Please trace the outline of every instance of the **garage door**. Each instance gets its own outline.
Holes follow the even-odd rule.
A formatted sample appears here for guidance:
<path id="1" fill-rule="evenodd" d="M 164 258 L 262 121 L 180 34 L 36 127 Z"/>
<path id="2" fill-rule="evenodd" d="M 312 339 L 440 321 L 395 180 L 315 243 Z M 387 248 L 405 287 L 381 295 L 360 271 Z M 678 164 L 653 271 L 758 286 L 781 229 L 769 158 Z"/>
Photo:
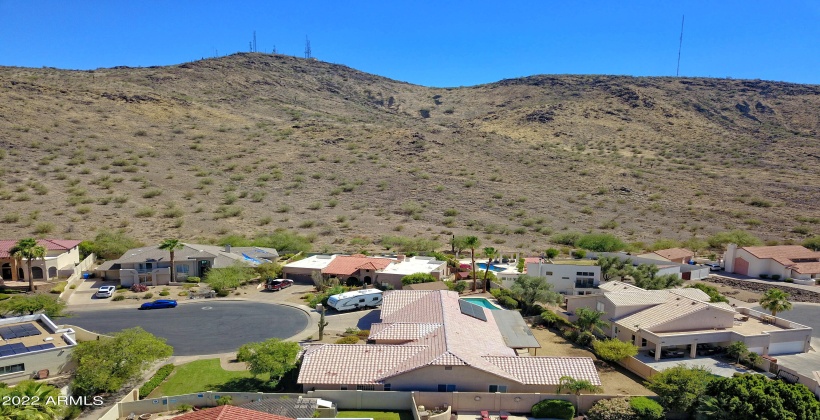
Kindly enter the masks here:
<path id="1" fill-rule="evenodd" d="M 735 259 L 734 266 L 734 273 L 740 274 L 743 275 L 748 275 L 749 266 L 749 262 L 739 257 Z"/>
<path id="2" fill-rule="evenodd" d="M 792 342 L 772 343 L 769 347 L 769 355 L 785 354 L 794 353 L 799 353 L 803 352 L 804 343 L 801 341 L 794 341 Z"/>

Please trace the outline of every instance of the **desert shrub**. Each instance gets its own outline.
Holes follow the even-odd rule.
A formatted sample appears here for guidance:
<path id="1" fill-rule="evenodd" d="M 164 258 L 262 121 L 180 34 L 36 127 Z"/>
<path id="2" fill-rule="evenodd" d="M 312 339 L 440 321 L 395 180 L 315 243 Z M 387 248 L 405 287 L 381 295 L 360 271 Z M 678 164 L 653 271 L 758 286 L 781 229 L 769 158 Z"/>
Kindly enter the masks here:
<path id="1" fill-rule="evenodd" d="M 362 339 L 366 339 L 370 334 L 370 330 L 360 330 L 356 332 L 356 335 Z"/>
<path id="2" fill-rule="evenodd" d="M 200 277 L 194 276 L 190 276 L 186 278 L 185 282 L 188 283 L 198 283 L 201 281 Z"/>
<path id="3" fill-rule="evenodd" d="M 586 414 L 589 420 L 639 420 L 634 410 L 631 406 L 629 398 L 613 398 L 611 399 L 603 399 L 598 401 L 588 410 Z"/>
<path id="4" fill-rule="evenodd" d="M 171 292 L 167 291 L 164 290 L 159 293 L 159 296 L 169 296 Z"/>
<path id="5" fill-rule="evenodd" d="M 582 249 L 578 249 L 580 250 L 576 250 L 572 251 L 572 255 L 574 258 L 581 259 L 585 257 L 586 255 L 586 251 Z"/>
<path id="6" fill-rule="evenodd" d="M 622 250 L 626 245 L 625 243 L 615 236 L 611 234 L 600 234 L 595 233 L 591 234 L 587 234 L 582 236 L 576 241 L 575 246 L 585 249 L 598 252 L 614 252 Z"/>
<path id="7" fill-rule="evenodd" d="M 567 320 L 559 316 L 553 312 L 549 310 L 543 310 L 540 316 L 541 322 L 544 326 L 550 327 L 571 326 L 572 324 Z"/>
<path id="8" fill-rule="evenodd" d="M 180 413 L 184 413 L 192 410 L 193 408 L 193 406 L 188 404 L 180 404 L 177 408 Z"/>
<path id="9" fill-rule="evenodd" d="M 218 398 L 217 403 L 217 405 L 221 406 L 224 405 L 230 405 L 234 402 L 233 401 L 231 396 L 226 395 Z"/>
<path id="10" fill-rule="evenodd" d="M 467 282 L 462 281 L 457 281 L 453 287 L 453 290 L 457 291 L 459 293 L 463 293 L 464 291 L 467 287 Z"/>
<path id="11" fill-rule="evenodd" d="M 163 366 L 153 375 L 151 379 L 142 386 L 139 390 L 139 394 L 140 398 L 144 398 L 147 396 L 168 377 L 175 367 L 173 364 L 168 364 Z"/>
<path id="12" fill-rule="evenodd" d="M 355 344 L 359 341 L 359 337 L 356 335 L 349 335 L 339 339 L 334 343 L 337 344 Z"/>
<path id="13" fill-rule="evenodd" d="M 776 281 L 780 279 L 781 276 L 777 274 L 773 274 L 772 276 L 771 274 L 771 279 Z"/>
<path id="14" fill-rule="evenodd" d="M 758 276 L 762 279 L 768 279 L 769 277 L 769 275 L 767 274 L 761 274 Z"/>
<path id="15" fill-rule="evenodd" d="M 498 300 L 500 304 L 504 307 L 508 309 L 516 309 L 518 306 L 518 301 L 513 298 L 509 296 L 501 296 Z"/>
<path id="16" fill-rule="evenodd" d="M 784 282 L 788 283 L 792 283 L 795 281 L 791 278 L 787 278 L 783 280 L 785 281 Z"/>
<path id="17" fill-rule="evenodd" d="M 564 338 L 565 338 L 570 341 L 575 342 L 577 339 L 579 334 L 577 330 L 573 328 L 572 329 L 568 329 L 564 330 L 562 334 Z"/>
<path id="18" fill-rule="evenodd" d="M 148 286 L 143 284 L 135 284 L 130 287 L 131 292 L 135 292 L 139 293 L 148 291 Z"/>
<path id="19" fill-rule="evenodd" d="M 149 299 L 153 298 L 154 294 L 150 292 L 143 294 L 143 299 Z"/>
<path id="20" fill-rule="evenodd" d="M 629 405 L 635 413 L 638 420 L 659 420 L 664 418 L 664 411 L 662 406 L 658 402 L 643 396 L 638 397 L 634 397 L 629 400 Z"/>
<path id="21" fill-rule="evenodd" d="M 626 357 L 635 356 L 637 353 L 637 347 L 632 343 L 623 341 L 616 339 L 609 339 L 611 340 L 597 341 L 593 342 L 593 347 L 596 354 L 600 359 L 610 362 L 616 362 Z"/>
<path id="22" fill-rule="evenodd" d="M 230 293 L 230 291 L 228 290 L 223 289 L 218 291 L 217 290 L 216 295 L 219 297 L 227 297 Z"/>
<path id="23" fill-rule="evenodd" d="M 543 400 L 532 406 L 531 411 L 533 417 L 538 418 L 544 418 L 565 419 L 569 420 L 573 418 L 575 414 L 575 408 L 571 402 L 562 400 Z"/>
<path id="24" fill-rule="evenodd" d="M 428 273 L 415 273 L 403 277 L 401 280 L 403 285 L 408 285 L 412 284 L 434 282 L 438 280 L 435 277 Z"/>
<path id="25" fill-rule="evenodd" d="M 123 295 L 115 295 L 112 300 L 115 301 L 121 301 L 125 299 L 125 296 Z"/>
<path id="26" fill-rule="evenodd" d="M 67 285 L 67 281 L 62 281 L 55 285 L 50 291 L 50 293 L 58 294 L 62 293 Z"/>
<path id="27" fill-rule="evenodd" d="M 588 331 L 582 331 L 584 332 L 578 333 L 574 341 L 577 344 L 581 346 L 588 346 L 595 341 L 595 335 Z"/>

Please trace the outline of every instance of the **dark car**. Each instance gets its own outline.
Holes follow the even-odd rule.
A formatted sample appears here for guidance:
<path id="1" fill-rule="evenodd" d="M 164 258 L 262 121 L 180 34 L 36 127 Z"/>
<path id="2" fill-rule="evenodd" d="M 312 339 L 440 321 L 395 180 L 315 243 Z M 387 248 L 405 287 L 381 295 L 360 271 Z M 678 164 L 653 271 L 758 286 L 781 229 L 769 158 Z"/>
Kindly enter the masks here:
<path id="1" fill-rule="evenodd" d="M 267 290 L 276 291 L 289 287 L 293 284 L 293 280 L 287 279 L 268 279 L 265 286 Z"/>
<path id="2" fill-rule="evenodd" d="M 162 299 L 160 300 L 156 300 L 152 302 L 147 302 L 142 304 L 139 309 L 144 310 L 151 309 L 170 308 L 174 308 L 178 305 L 176 300 Z"/>

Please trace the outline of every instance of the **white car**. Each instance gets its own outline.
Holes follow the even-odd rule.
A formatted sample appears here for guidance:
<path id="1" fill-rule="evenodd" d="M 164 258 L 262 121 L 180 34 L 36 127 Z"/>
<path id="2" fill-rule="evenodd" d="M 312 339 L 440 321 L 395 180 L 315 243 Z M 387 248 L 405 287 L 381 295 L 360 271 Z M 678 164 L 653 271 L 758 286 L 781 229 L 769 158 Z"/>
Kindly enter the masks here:
<path id="1" fill-rule="evenodd" d="M 99 298 L 105 298 L 112 297 L 116 288 L 115 286 L 101 286 L 96 293 L 95 296 Z"/>
<path id="2" fill-rule="evenodd" d="M 718 271 L 722 270 L 722 268 L 719 263 L 707 263 L 709 264 L 704 264 L 709 267 L 710 271 Z"/>

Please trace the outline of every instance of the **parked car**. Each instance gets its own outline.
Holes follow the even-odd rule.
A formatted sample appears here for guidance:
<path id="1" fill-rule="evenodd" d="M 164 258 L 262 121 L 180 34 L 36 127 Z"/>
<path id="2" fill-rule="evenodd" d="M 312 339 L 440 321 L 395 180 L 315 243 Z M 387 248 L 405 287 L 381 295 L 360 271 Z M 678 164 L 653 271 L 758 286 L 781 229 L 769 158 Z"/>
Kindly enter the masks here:
<path id="1" fill-rule="evenodd" d="M 719 263 L 706 263 L 708 264 L 704 264 L 709 267 L 710 271 L 721 271 L 722 269 L 722 268 Z"/>
<path id="2" fill-rule="evenodd" d="M 293 280 L 287 279 L 268 279 L 265 286 L 267 290 L 276 291 L 289 287 L 293 284 Z"/>
<path id="3" fill-rule="evenodd" d="M 101 298 L 107 298 L 112 297 L 117 287 L 109 285 L 105 285 L 107 286 L 102 286 L 98 288 L 97 292 L 95 294 L 96 297 Z"/>
<path id="4" fill-rule="evenodd" d="M 177 305 L 177 301 L 168 299 L 159 299 L 161 300 L 156 300 L 152 302 L 147 302 L 142 304 L 139 309 L 144 310 L 152 309 L 169 308 L 175 308 Z"/>

